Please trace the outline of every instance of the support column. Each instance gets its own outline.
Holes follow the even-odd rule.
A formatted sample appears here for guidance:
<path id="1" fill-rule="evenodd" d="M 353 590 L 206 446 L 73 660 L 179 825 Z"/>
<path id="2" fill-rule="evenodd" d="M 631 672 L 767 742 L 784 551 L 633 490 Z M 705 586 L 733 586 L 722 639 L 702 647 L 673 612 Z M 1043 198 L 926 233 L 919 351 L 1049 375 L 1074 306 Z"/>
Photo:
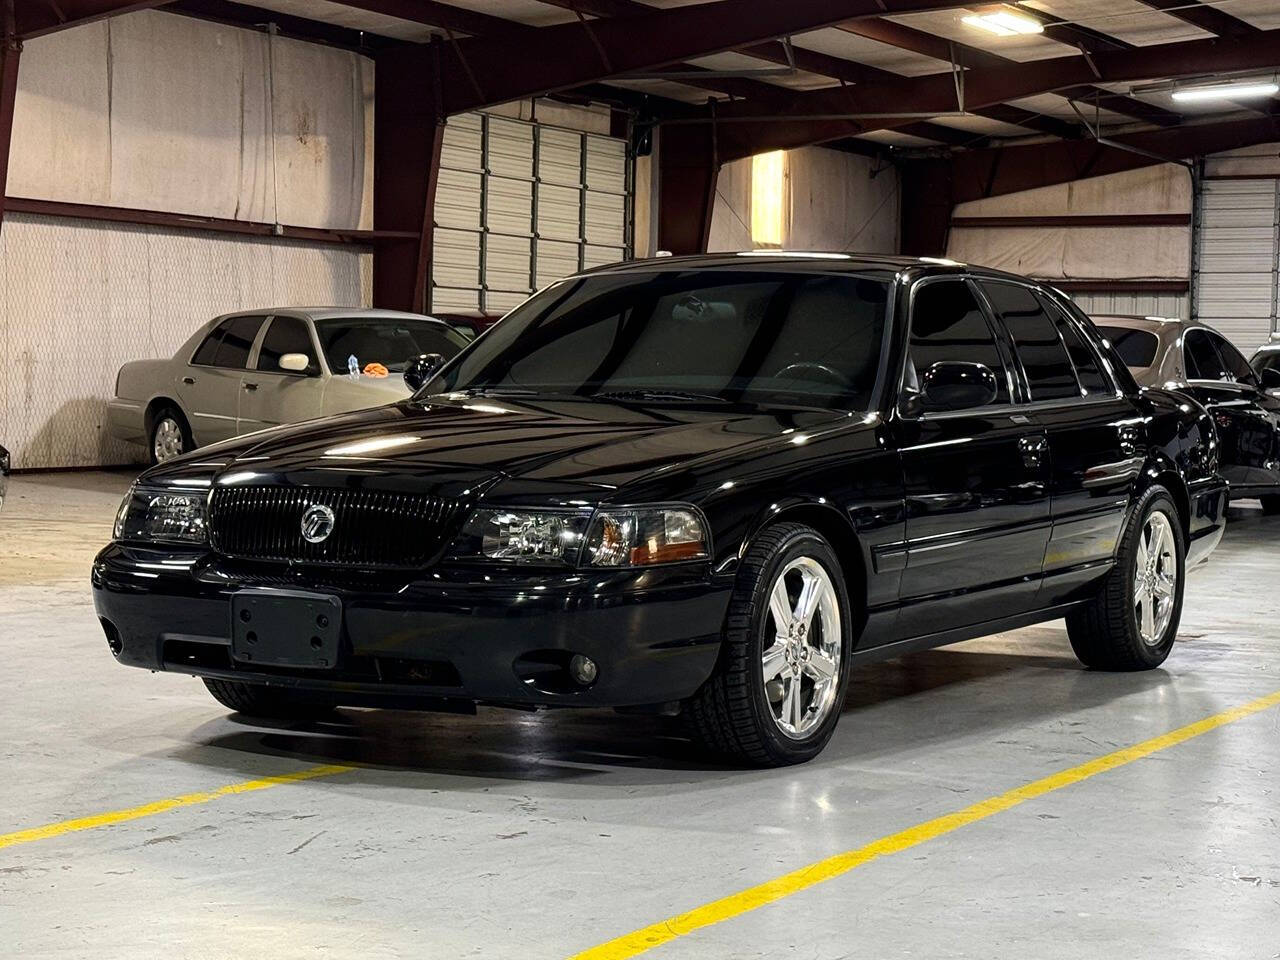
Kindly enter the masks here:
<path id="1" fill-rule="evenodd" d="M 903 255 L 939 257 L 945 256 L 953 207 L 953 164 L 947 160 L 911 160 L 900 165 L 900 250 Z"/>
<path id="2" fill-rule="evenodd" d="M 22 44 L 16 33 L 14 14 L 14 0 L 3 0 L 3 47 L 0 51 L 0 221 L 3 220 L 14 115 L 14 109 Z"/>
<path id="3" fill-rule="evenodd" d="M 374 231 L 380 234 L 374 241 L 372 305 L 377 307 L 425 313 L 430 307 L 429 280 L 433 248 L 434 210 L 445 118 L 440 109 L 440 43 L 395 47 L 376 54 L 374 145 Z"/>
<path id="4" fill-rule="evenodd" d="M 716 149 L 714 124 L 668 125 L 659 132 L 659 195 L 658 248 L 679 255 L 707 252 L 716 185 L 720 165 Z"/>

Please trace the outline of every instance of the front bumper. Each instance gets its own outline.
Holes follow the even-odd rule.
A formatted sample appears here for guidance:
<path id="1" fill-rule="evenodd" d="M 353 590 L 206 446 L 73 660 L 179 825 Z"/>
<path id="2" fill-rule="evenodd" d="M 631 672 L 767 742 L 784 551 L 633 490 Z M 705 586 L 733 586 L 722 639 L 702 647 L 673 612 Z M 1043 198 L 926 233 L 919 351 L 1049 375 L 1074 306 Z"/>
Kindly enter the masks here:
<path id="1" fill-rule="evenodd" d="M 365 577 L 318 570 L 303 578 L 279 568 L 233 564 L 210 555 L 111 544 L 96 557 L 92 572 L 95 606 L 117 660 L 129 666 L 329 692 L 345 704 L 406 705 L 444 700 L 530 705 L 637 706 L 689 698 L 710 675 L 717 661 L 731 583 L 712 580 L 707 564 L 679 565 L 636 571 L 529 573 L 471 568 L 443 568 L 411 578 Z M 231 597 L 237 590 L 267 587 L 312 591 L 340 598 L 344 609 L 338 661 L 331 669 L 260 667 L 231 659 Z M 572 682 L 566 667 L 573 653 L 588 656 L 598 664 L 598 678 L 586 688 Z"/>

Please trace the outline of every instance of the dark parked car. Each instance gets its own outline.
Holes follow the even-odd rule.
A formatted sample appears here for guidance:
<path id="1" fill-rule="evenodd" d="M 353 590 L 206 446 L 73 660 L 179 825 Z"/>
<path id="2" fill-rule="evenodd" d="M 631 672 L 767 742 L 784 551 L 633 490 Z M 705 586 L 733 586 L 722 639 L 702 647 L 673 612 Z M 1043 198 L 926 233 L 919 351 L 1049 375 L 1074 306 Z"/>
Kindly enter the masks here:
<path id="1" fill-rule="evenodd" d="M 1218 331 L 1202 323 L 1168 319 L 1111 316 L 1093 318 L 1101 333 L 1115 348 L 1141 386 L 1174 389 L 1187 393 L 1211 412 L 1218 432 L 1220 472 L 1229 480 L 1231 499 L 1259 498 L 1266 513 L 1280 512 L 1280 399 L 1268 391 L 1280 384 L 1280 370 L 1255 370 L 1236 347 Z"/>
<path id="2" fill-rule="evenodd" d="M 704 743 L 738 760 L 775 765 L 814 757 L 833 733 L 853 665 L 1064 616 L 1082 662 L 1101 669 L 1152 669 L 1168 656 L 1178 627 L 1186 568 L 1208 556 L 1222 534 L 1227 485 L 1217 473 L 1212 424 L 1204 412 L 1173 393 L 1142 392 L 1089 323 L 1063 296 L 1015 276 L 909 259 L 732 255 L 621 264 L 565 279 L 532 298 L 443 367 L 408 401 L 220 444 L 148 470 L 122 504 L 113 542 L 97 556 L 91 579 L 109 647 L 122 664 L 202 676 L 217 700 L 243 713 L 300 716 L 342 703 L 472 709 L 478 704 L 684 709 Z"/>
<path id="3" fill-rule="evenodd" d="M 2 508 L 7 491 L 11 464 L 9 452 L 2 446 L 0 446 L 0 506 Z"/>

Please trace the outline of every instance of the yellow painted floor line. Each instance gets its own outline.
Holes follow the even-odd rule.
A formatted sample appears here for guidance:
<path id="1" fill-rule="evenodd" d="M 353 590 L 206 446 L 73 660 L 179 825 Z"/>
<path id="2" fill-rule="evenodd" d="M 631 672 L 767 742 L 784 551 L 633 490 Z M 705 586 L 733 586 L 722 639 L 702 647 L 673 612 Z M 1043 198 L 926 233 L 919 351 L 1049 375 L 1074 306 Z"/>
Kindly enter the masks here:
<path id="1" fill-rule="evenodd" d="M 739 916 L 839 876 L 879 858 L 901 852 L 1031 800 L 1123 766 L 1280 704 L 1279 691 L 1140 743 L 1097 758 L 1011 790 L 968 807 L 877 840 L 859 848 L 839 853 L 768 881 L 614 939 L 575 955 L 571 960 L 626 960 L 696 931 Z"/>
<path id="2" fill-rule="evenodd" d="M 221 798 L 344 773 L 356 768 L 344 765 L 319 765 L 291 773 L 229 784 L 212 790 L 185 794 L 129 808 L 60 821 L 0 835 L 0 849 L 147 817 L 179 808 L 204 804 Z"/>

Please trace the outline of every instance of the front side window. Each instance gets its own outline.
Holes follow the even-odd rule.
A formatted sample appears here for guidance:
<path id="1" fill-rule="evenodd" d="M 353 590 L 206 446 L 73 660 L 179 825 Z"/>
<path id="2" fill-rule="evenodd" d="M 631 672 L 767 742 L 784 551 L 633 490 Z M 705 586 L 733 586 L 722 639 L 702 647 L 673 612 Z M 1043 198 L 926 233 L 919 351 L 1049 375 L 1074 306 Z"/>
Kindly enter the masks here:
<path id="1" fill-rule="evenodd" d="M 993 333 L 983 311 L 966 281 L 957 279 L 928 282 L 921 285 L 915 295 L 912 310 L 908 379 L 917 378 L 937 362 L 964 362 L 981 364 L 993 371 L 997 384 L 997 394 L 992 403 L 1005 404 L 1010 402 L 1007 372 Z"/>
<path id="2" fill-rule="evenodd" d="M 867 409 L 878 378 L 890 287 L 889 280 L 862 276 L 719 270 L 672 271 L 649 273 L 618 273 L 571 279 L 551 287 L 510 314 L 438 381 L 444 390 L 501 389 L 545 395 L 624 398 L 633 394 L 663 394 L 672 399 L 788 403 L 844 409 Z"/>
<path id="3" fill-rule="evenodd" d="M 1025 374 L 1032 401 L 1079 398 L 1081 393 L 1070 358 L 1054 324 L 1030 289 L 1013 283 L 982 282 L 980 286 L 1008 330 Z"/>
<path id="4" fill-rule="evenodd" d="M 424 354 L 439 353 L 448 361 L 469 343 L 468 339 L 441 321 L 409 318 L 353 317 L 318 319 L 314 325 L 332 374 L 348 373 L 353 367 L 361 372 L 382 367 L 391 373 L 402 373 L 410 361 Z"/>
<path id="5" fill-rule="evenodd" d="M 302 354 L 309 358 L 309 366 L 303 375 L 314 375 L 319 369 L 314 354 L 315 353 L 305 321 L 296 317 L 278 316 L 273 318 L 263 339 L 256 365 L 258 371 L 283 372 L 279 365 L 280 358 L 286 354 Z"/>

